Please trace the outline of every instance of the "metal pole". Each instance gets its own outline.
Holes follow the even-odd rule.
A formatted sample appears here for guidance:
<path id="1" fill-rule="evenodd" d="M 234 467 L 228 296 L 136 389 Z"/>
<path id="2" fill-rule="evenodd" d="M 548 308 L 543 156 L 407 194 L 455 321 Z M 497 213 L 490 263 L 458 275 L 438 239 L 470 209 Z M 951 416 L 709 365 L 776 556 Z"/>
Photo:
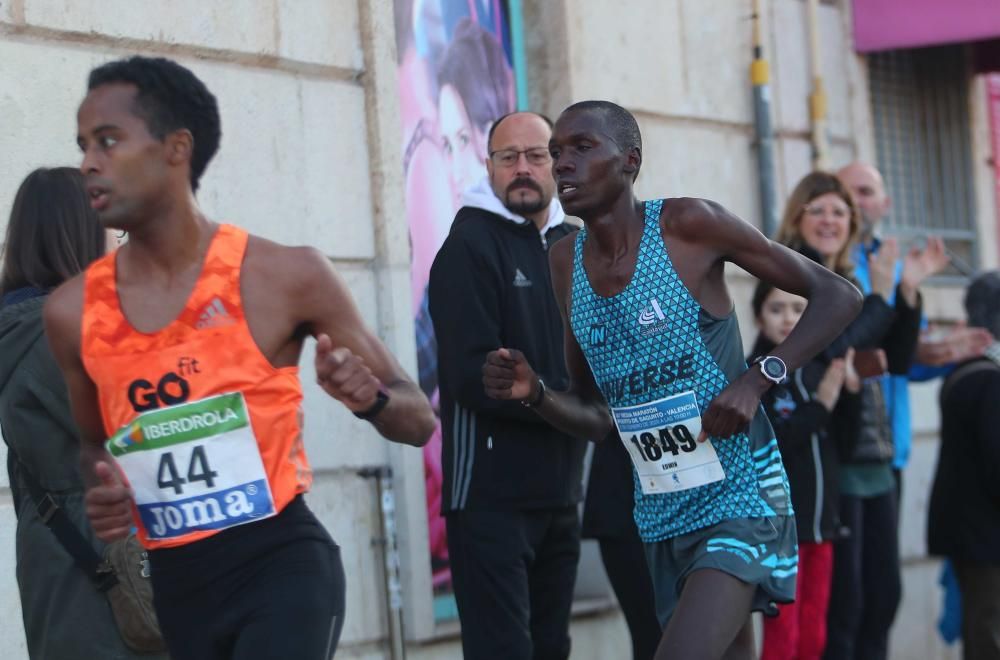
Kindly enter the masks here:
<path id="1" fill-rule="evenodd" d="M 829 166 L 829 147 L 827 135 L 827 101 L 821 72 L 820 55 L 820 40 L 818 28 L 818 0 L 807 0 L 807 13 L 811 71 L 813 87 L 809 100 L 812 129 L 812 165 L 815 170 L 826 170 Z"/>
<path id="2" fill-rule="evenodd" d="M 400 565 L 397 540 L 392 468 L 386 466 L 374 466 L 360 469 L 357 474 L 363 478 L 375 480 L 378 500 L 382 536 L 373 538 L 372 546 L 381 546 L 384 565 L 383 571 L 389 646 L 391 660 L 405 660 L 406 656 L 403 615 L 403 603 L 400 573 Z"/>
<path id="3" fill-rule="evenodd" d="M 773 146 L 773 130 L 770 111 L 771 99 L 769 84 L 769 65 L 763 54 L 760 24 L 761 20 L 761 0 L 754 0 L 752 18 L 753 40 L 753 58 L 750 70 L 754 102 L 755 129 L 757 153 L 762 225 L 762 232 L 769 237 L 773 237 L 777 229 L 777 214 Z"/>

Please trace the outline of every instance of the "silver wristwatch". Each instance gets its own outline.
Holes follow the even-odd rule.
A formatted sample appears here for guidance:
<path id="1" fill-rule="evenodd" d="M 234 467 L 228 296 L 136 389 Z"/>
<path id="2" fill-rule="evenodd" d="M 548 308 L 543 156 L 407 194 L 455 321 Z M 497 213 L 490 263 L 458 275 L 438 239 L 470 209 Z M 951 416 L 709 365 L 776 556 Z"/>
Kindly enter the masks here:
<path id="1" fill-rule="evenodd" d="M 783 360 L 775 356 L 764 356 L 757 359 L 756 362 L 765 378 L 777 385 L 781 383 L 787 376 L 787 368 Z"/>

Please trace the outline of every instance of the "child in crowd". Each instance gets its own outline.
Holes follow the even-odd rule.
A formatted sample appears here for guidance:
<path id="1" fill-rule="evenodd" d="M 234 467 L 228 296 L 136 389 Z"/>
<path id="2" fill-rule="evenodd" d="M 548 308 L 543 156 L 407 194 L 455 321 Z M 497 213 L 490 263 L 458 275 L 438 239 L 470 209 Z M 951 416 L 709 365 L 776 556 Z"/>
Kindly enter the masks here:
<path id="1" fill-rule="evenodd" d="M 849 438 L 858 431 L 860 380 L 853 367 L 854 350 L 850 348 L 846 355 L 828 362 L 819 357 L 789 374 L 785 382 L 770 389 L 761 400 L 774 429 L 791 488 L 791 496 L 796 516 L 799 547 L 799 568 L 795 603 L 780 606 L 778 617 L 765 619 L 762 660 L 819 659 L 825 646 L 827 607 L 829 601 L 833 563 L 833 540 L 845 533 L 838 517 L 838 439 Z M 754 315 L 759 334 L 749 360 L 766 355 L 790 333 L 804 311 L 807 301 L 802 297 L 781 291 L 762 281 L 757 287 L 752 300 Z"/>

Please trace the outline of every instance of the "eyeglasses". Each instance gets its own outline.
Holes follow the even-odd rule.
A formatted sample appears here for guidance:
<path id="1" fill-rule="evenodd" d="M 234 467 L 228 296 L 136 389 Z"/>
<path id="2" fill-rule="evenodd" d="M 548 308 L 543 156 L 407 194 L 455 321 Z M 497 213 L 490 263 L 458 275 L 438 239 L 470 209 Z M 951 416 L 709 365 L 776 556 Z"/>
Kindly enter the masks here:
<path id="1" fill-rule="evenodd" d="M 821 217 L 828 212 L 837 218 L 847 218 L 851 216 L 850 211 L 848 208 L 840 206 L 826 206 L 818 204 L 814 205 L 807 205 L 803 207 L 805 214 L 812 217 Z"/>
<path id="2" fill-rule="evenodd" d="M 513 167 L 518 161 L 521 154 L 525 154 L 526 159 L 529 164 L 538 166 L 547 164 L 551 162 L 551 158 L 547 147 L 537 147 L 524 150 L 505 149 L 493 151 L 489 155 L 491 160 L 495 166 L 504 168 Z"/>

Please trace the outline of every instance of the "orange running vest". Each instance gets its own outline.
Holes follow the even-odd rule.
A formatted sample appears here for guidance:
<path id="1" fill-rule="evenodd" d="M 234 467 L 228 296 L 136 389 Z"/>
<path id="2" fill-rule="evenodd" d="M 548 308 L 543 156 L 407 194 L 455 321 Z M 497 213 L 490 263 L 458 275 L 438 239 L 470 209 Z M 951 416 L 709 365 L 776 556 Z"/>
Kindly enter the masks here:
<path id="1" fill-rule="evenodd" d="M 249 234 L 231 225 L 221 225 L 211 242 L 199 278 L 181 314 L 164 328 L 152 334 L 137 331 L 123 315 L 116 286 L 116 251 L 93 263 L 86 271 L 81 343 L 83 364 L 96 386 L 109 449 L 136 493 L 133 511 L 140 540 L 149 549 L 186 545 L 229 527 L 276 515 L 298 494 L 307 491 L 313 477 L 302 444 L 302 394 L 297 367 L 275 368 L 261 352 L 250 333 L 241 300 L 240 274 Z"/>

